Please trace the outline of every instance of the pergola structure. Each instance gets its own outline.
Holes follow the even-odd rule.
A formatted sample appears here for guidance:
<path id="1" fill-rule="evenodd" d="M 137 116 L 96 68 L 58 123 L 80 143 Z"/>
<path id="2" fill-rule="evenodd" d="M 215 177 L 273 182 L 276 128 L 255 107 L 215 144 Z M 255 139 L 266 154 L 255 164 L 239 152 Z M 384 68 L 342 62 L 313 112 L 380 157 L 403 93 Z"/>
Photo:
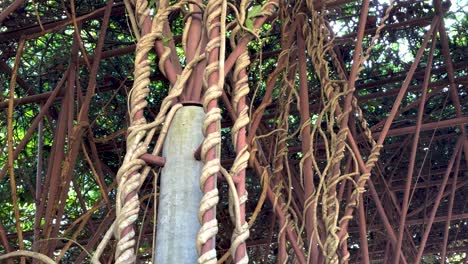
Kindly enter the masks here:
<path id="1" fill-rule="evenodd" d="M 161 153 L 161 148 L 171 148 L 164 140 L 174 113 L 184 106 L 202 106 L 206 115 L 203 124 L 204 142 L 194 151 L 194 158 L 204 163 L 200 181 L 203 196 L 199 213 L 201 228 L 197 242 L 200 263 L 459 263 L 468 262 L 468 139 L 467 135 L 468 113 L 468 36 L 468 3 L 462 0 L 442 1 L 313 0 L 301 1 L 255 0 L 129 1 L 106 0 L 36 1 L 15 0 L 0 2 L 0 262 L 14 263 L 10 256 L 25 256 L 69 263 L 134 263 L 149 263 L 157 252 L 154 247 L 158 202 L 160 170 L 167 162 Z"/>

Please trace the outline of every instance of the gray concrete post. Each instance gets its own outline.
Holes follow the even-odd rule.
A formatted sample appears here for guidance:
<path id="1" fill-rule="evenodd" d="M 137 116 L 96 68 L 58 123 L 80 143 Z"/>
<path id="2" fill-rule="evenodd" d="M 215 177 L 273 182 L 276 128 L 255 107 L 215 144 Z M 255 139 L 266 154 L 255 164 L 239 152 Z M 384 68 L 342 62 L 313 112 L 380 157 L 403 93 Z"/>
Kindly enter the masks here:
<path id="1" fill-rule="evenodd" d="M 203 163 L 194 159 L 194 152 L 203 141 L 202 126 L 204 115 L 203 107 L 195 106 L 184 106 L 177 111 L 170 125 L 163 149 L 163 156 L 167 159 L 161 173 L 157 229 L 155 253 L 155 263 L 160 264 L 192 264 L 197 262 L 196 241 L 200 225 L 197 217 L 202 193 L 199 186 L 199 178 L 202 169 Z"/>

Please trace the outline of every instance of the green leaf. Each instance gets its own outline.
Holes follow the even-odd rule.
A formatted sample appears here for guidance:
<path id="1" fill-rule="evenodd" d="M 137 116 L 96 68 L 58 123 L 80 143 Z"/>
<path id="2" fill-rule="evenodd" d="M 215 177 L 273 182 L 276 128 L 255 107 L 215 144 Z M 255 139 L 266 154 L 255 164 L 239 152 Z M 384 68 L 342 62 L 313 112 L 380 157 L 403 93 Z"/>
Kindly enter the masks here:
<path id="1" fill-rule="evenodd" d="M 254 26 L 253 21 L 249 18 L 247 18 L 245 22 L 246 27 L 251 30 L 254 30 Z"/>
<path id="2" fill-rule="evenodd" d="M 155 6 L 155 0 L 150 0 L 150 1 L 148 5 L 149 8 L 154 8 Z"/>
<path id="3" fill-rule="evenodd" d="M 162 41 L 164 46 L 167 46 L 169 43 L 171 39 L 170 37 L 163 37 Z"/>
<path id="4" fill-rule="evenodd" d="M 259 14 L 260 14 L 262 8 L 261 5 L 256 5 L 252 7 L 250 11 L 248 11 L 247 18 L 252 18 L 258 15 Z M 247 22 L 246 23 L 247 25 Z"/>

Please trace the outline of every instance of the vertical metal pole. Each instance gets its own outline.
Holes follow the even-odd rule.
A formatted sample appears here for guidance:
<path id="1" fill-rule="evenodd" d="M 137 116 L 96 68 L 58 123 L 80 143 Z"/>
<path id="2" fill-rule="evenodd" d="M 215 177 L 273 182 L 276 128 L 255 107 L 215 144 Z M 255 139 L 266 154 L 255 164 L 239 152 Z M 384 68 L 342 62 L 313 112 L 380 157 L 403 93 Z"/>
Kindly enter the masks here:
<path id="1" fill-rule="evenodd" d="M 163 155 L 167 160 L 162 170 L 161 175 L 156 242 L 155 253 L 155 262 L 159 264 L 182 263 L 192 264 L 197 262 L 198 257 L 196 249 L 197 232 L 201 228 L 197 217 L 202 194 L 199 184 L 199 179 L 203 165 L 201 161 L 195 160 L 193 153 L 203 141 L 202 126 L 205 114 L 202 107 L 195 106 L 184 106 L 177 111 L 172 121 L 164 144 Z"/>

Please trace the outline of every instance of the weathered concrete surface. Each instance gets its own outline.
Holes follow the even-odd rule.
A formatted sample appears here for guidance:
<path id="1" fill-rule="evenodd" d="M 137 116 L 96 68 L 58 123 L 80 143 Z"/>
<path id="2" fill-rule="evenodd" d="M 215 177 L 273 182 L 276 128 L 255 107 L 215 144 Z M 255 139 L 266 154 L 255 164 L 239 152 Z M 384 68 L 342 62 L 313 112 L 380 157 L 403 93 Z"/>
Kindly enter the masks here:
<path id="1" fill-rule="evenodd" d="M 184 106 L 177 111 L 172 121 L 164 144 L 163 155 L 167 160 L 161 172 L 157 232 L 154 263 L 161 264 L 185 263 L 192 264 L 197 262 L 196 241 L 198 231 L 200 227 L 197 216 L 202 193 L 199 186 L 199 178 L 202 169 L 203 163 L 194 159 L 194 152 L 203 141 L 202 125 L 205 114 L 201 106 Z"/>

